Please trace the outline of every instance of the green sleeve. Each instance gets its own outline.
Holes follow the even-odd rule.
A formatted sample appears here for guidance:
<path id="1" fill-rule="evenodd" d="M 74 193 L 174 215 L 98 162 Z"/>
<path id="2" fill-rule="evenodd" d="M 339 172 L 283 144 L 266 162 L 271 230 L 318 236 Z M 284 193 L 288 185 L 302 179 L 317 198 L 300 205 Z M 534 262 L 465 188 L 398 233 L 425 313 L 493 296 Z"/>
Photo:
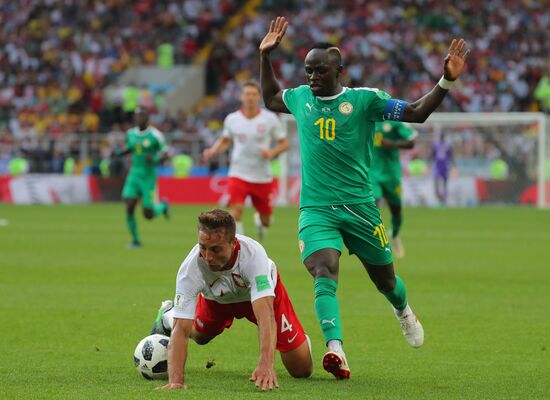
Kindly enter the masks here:
<path id="1" fill-rule="evenodd" d="M 304 86 L 303 85 L 296 88 L 290 89 L 285 89 L 283 92 L 283 101 L 288 109 L 292 114 L 294 114 L 297 108 L 297 104 L 299 96 L 303 90 Z"/>
<path id="2" fill-rule="evenodd" d="M 365 115 L 365 119 L 372 121 L 383 121 L 384 111 L 387 105 L 387 101 L 392 98 L 389 94 L 384 91 L 377 89 L 369 89 L 362 92 L 363 108 Z"/>

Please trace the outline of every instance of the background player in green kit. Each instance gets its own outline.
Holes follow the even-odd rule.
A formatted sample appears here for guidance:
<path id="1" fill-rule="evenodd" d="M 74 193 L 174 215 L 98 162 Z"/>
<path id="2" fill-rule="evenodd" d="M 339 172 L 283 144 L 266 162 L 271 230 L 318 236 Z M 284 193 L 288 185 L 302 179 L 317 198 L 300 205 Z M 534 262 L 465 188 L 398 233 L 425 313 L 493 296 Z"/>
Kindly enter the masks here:
<path id="1" fill-rule="evenodd" d="M 385 199 L 391 213 L 391 241 L 393 254 L 399 258 L 404 257 L 404 248 L 399 233 L 403 218 L 402 211 L 402 193 L 401 178 L 402 176 L 399 149 L 413 149 L 417 132 L 410 124 L 401 122 L 389 120 L 375 123 L 375 130 L 373 156 L 371 167 L 371 175 L 373 186 L 374 197 L 379 208 L 382 199 Z"/>
<path id="2" fill-rule="evenodd" d="M 305 57 L 306 85 L 283 91 L 276 80 L 270 58 L 270 52 L 278 46 L 289 24 L 284 17 L 276 17 L 260 45 L 260 73 L 263 96 L 266 107 L 273 111 L 293 114 L 297 122 L 302 163 L 302 180 L 300 204 L 299 240 L 303 263 L 314 278 L 315 306 L 316 314 L 329 350 L 323 357 L 323 367 L 338 379 L 349 379 L 350 372 L 344 353 L 338 300 L 336 296 L 340 256 L 343 244 L 359 258 L 377 288 L 392 305 L 406 339 L 411 346 L 418 347 L 423 344 L 424 336 L 423 328 L 408 305 L 404 283 L 394 272 L 391 247 L 374 200 L 370 175 L 375 121 L 389 120 L 424 122 L 442 101 L 453 83 L 461 74 L 468 53 L 464 39 L 452 40 L 444 65 L 444 75 L 436 86 L 427 94 L 413 103 L 391 98 L 388 94 L 377 89 L 342 87 L 338 79 L 343 68 L 339 49 L 330 44 L 315 44 Z"/>
<path id="3" fill-rule="evenodd" d="M 134 112 L 137 126 L 129 130 L 126 136 L 125 149 L 116 155 L 131 154 L 131 166 L 123 188 L 122 197 L 126 204 L 126 218 L 132 241 L 128 248 L 136 248 L 141 246 L 135 215 L 135 209 L 138 199 L 141 199 L 144 218 L 150 220 L 163 213 L 168 219 L 169 205 L 166 199 L 155 205 L 157 175 L 156 171 L 157 165 L 163 162 L 168 158 L 164 136 L 160 131 L 149 125 L 149 112 L 145 109 L 139 108 Z"/>

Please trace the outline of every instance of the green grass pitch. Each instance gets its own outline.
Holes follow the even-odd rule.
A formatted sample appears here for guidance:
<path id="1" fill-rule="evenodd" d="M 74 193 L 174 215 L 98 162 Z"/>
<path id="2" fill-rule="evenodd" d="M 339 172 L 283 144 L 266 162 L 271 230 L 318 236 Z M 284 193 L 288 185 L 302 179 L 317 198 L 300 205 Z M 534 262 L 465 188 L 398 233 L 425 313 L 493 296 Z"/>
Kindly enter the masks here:
<path id="1" fill-rule="evenodd" d="M 406 258 L 395 263 L 408 288 L 410 303 L 423 323 L 427 335 L 423 348 L 415 350 L 406 344 L 389 304 L 376 290 L 355 258 L 342 255 L 339 291 L 342 312 L 345 346 L 352 374 L 349 382 L 337 382 L 320 367 L 324 344 L 314 313 L 312 281 L 300 262 L 297 241 L 297 208 L 276 209 L 275 222 L 264 243 L 268 253 L 277 263 L 298 314 L 313 343 L 315 370 L 311 380 L 290 379 L 277 356 L 276 367 L 281 388 L 274 393 L 258 394 L 247 380 L 258 359 L 256 328 L 246 321 L 236 321 L 235 325 L 206 347 L 191 343 L 186 375 L 189 391 L 158 392 L 152 390 L 162 382 L 147 382 L 134 370 L 132 356 L 135 345 L 147 334 L 161 300 L 173 297 L 176 271 L 196 239 L 196 217 L 199 211 L 210 207 L 173 207 L 172 220 L 138 221 L 144 247 L 138 250 L 126 250 L 128 240 L 122 204 L 74 206 L 22 206 L 0 205 L 0 240 L 0 399 L 243 399 L 254 398 L 315 399 L 550 399 L 550 212 L 523 208 L 433 209 L 406 209 L 402 236 L 407 252 Z M 247 208 L 245 225 L 254 237 L 251 212 Z M 210 358 L 217 364 L 211 369 L 204 368 Z"/>

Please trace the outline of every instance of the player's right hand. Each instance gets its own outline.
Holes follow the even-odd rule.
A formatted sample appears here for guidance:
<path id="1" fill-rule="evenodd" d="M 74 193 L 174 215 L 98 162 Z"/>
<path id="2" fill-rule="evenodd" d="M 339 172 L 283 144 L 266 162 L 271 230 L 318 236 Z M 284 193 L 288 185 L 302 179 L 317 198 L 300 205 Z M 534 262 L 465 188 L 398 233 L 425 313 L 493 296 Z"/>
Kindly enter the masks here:
<path id="1" fill-rule="evenodd" d="M 276 374 L 273 366 L 269 367 L 259 365 L 253 372 L 249 379 L 251 382 L 255 382 L 256 389 L 260 389 L 263 391 L 269 390 L 273 390 L 274 387 L 278 389 L 279 387 L 277 380 Z"/>
<path id="2" fill-rule="evenodd" d="M 188 389 L 188 387 L 186 384 L 182 383 L 168 383 L 168 384 L 156 388 L 157 390 L 174 389 Z"/>
<path id="3" fill-rule="evenodd" d="M 210 148 L 206 148 L 203 152 L 203 158 L 206 163 L 209 163 L 213 156 L 214 155 L 212 149 Z"/>
<path id="4" fill-rule="evenodd" d="M 287 28 L 289 24 L 285 17 L 277 17 L 275 21 L 271 21 L 270 27 L 268 32 L 262 41 L 259 47 L 260 52 L 268 53 L 277 48 L 282 38 L 285 34 Z"/>

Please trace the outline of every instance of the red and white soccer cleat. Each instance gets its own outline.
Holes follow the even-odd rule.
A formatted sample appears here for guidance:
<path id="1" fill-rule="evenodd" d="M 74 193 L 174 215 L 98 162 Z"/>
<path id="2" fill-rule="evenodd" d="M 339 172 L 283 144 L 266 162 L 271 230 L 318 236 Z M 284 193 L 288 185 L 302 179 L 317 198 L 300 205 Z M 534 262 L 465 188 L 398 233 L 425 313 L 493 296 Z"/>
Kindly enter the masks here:
<path id="1" fill-rule="evenodd" d="M 332 351 L 328 351 L 323 358 L 323 366 L 326 371 L 334 375 L 337 380 L 350 379 L 350 370 L 346 359 L 344 354 L 340 352 Z"/>

